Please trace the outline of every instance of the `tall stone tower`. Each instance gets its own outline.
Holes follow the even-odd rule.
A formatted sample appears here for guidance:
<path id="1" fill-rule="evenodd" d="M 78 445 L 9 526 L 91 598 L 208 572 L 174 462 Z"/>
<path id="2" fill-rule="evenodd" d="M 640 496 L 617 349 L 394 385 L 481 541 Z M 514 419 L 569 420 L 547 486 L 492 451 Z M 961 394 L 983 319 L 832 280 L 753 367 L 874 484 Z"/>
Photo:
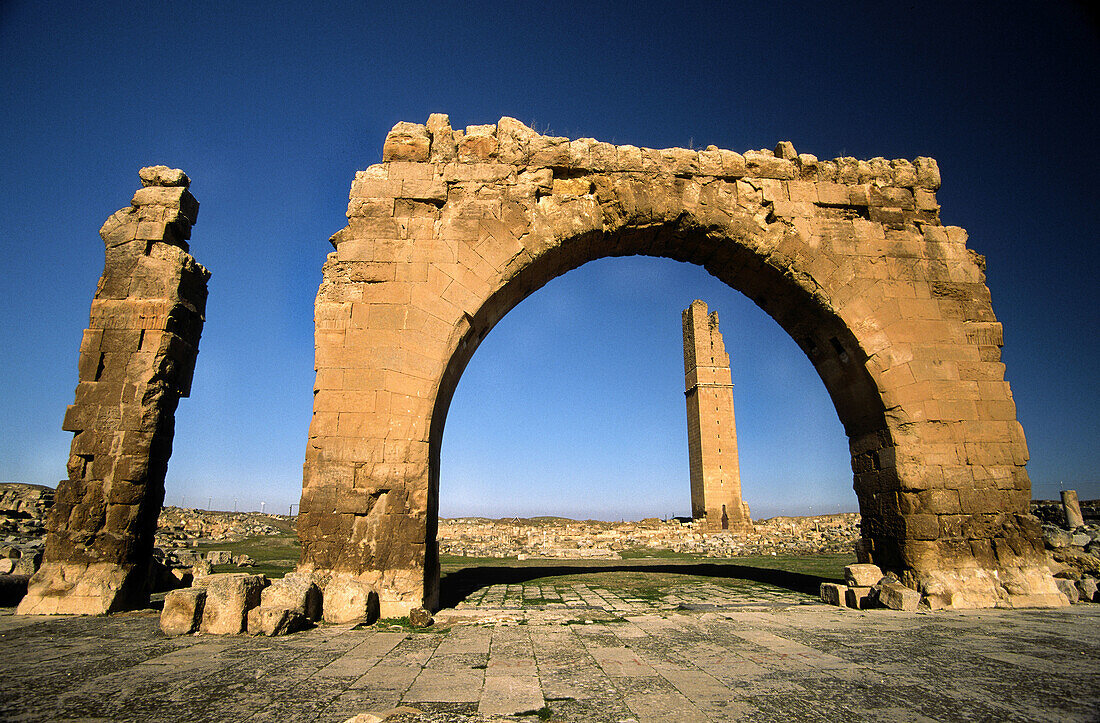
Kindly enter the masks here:
<path id="1" fill-rule="evenodd" d="M 752 531 L 748 507 L 742 500 L 729 357 L 724 348 L 717 312 L 708 314 L 707 304 L 697 299 L 683 313 L 685 384 L 688 427 L 692 517 L 707 530 Z"/>

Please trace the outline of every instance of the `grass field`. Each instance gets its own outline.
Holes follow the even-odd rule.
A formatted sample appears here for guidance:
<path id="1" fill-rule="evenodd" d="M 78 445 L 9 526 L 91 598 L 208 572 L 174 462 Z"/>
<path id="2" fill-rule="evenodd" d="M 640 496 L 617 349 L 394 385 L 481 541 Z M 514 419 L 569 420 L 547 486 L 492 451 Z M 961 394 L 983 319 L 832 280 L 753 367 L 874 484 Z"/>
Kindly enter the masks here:
<path id="1" fill-rule="evenodd" d="M 633 553 L 626 551 L 621 560 L 600 560 L 481 558 L 441 555 L 441 591 L 444 605 L 454 605 L 472 592 L 496 584 L 529 584 L 554 586 L 582 584 L 616 591 L 630 598 L 653 599 L 673 588 L 703 582 L 733 588 L 763 584 L 815 595 L 819 582 L 843 580 L 843 567 L 856 561 L 852 554 L 785 555 L 724 558 L 707 558 L 692 554 L 646 550 Z M 256 567 L 242 569 L 232 565 L 215 566 L 215 572 L 251 571 L 276 579 L 293 570 L 298 561 L 300 548 L 293 531 L 288 529 L 285 534 L 250 538 L 236 542 L 202 543 L 199 550 L 227 550 L 234 554 L 246 554 L 256 561 Z"/>

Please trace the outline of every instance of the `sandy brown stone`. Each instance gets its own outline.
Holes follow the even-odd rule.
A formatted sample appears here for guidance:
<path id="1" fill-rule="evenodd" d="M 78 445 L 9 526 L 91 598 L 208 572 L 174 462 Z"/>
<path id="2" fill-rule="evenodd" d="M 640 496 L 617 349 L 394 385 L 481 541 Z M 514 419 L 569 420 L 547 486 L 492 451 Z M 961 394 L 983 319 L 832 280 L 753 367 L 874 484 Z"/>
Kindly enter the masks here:
<path id="1" fill-rule="evenodd" d="M 934 159 L 819 159 L 781 142 L 774 150 L 649 149 L 543 136 L 512 119 L 452 132 L 447 117 L 435 114 L 426 125 L 399 124 L 387 139 L 385 162 L 355 174 L 347 227 L 331 237 L 337 251 L 326 261 L 315 305 L 317 390 L 305 462 L 299 531 L 302 569 L 332 577 L 325 589 L 325 617 L 359 616 L 362 584 L 377 592 L 386 615 L 437 604 L 438 569 L 435 534 L 439 449 L 446 409 L 466 363 L 494 324 L 532 291 L 583 263 L 603 257 L 642 253 L 696 263 L 754 300 L 797 341 L 825 384 L 848 436 L 862 526 L 861 560 L 893 574 L 943 607 L 1055 604 L 1064 599 L 1053 584 L 1038 524 L 1028 514 L 1027 448 L 1000 360 L 1003 332 L 994 315 L 982 257 L 967 249 L 965 230 L 941 226 L 934 194 L 941 177 Z M 98 510 L 71 510 L 79 517 Z"/>
<path id="2" fill-rule="evenodd" d="M 200 627 L 200 632 L 214 634 L 238 634 L 246 631 L 249 611 L 260 605 L 262 591 L 268 582 L 264 576 L 241 573 L 222 573 L 205 576 L 195 584 L 206 590 L 206 599 Z"/>
<path id="3" fill-rule="evenodd" d="M 201 623 L 206 599 L 206 588 L 185 588 L 172 591 L 166 594 L 160 620 L 160 628 L 167 636 L 175 636 L 187 634 L 197 631 Z"/>
<path id="4" fill-rule="evenodd" d="M 820 583 L 819 595 L 822 601 L 827 604 L 843 607 L 847 606 L 847 586 L 834 583 Z"/>
<path id="5" fill-rule="evenodd" d="M 869 564 L 857 564 L 847 566 L 843 569 L 846 581 L 849 586 L 860 587 L 871 587 L 877 584 L 883 576 L 881 570 L 877 565 Z"/>
<path id="6" fill-rule="evenodd" d="M 692 517 L 707 530 L 729 530 L 735 532 L 752 532 L 752 525 L 747 504 L 742 501 L 733 394 L 729 357 L 724 348 L 717 312 L 709 313 L 705 302 L 696 300 L 682 313 L 685 375 L 685 393 L 687 409 Z"/>
<path id="7" fill-rule="evenodd" d="M 187 189 L 191 180 L 179 169 L 156 165 L 139 171 L 143 187 L 135 194 L 130 207 L 112 214 L 100 231 L 105 247 L 105 266 L 91 307 L 90 322 L 81 342 L 75 402 L 66 411 L 62 427 L 74 433 L 67 466 L 69 477 L 59 485 L 48 521 L 45 563 L 32 579 L 19 613 L 99 614 L 143 605 L 152 586 L 148 579 L 157 518 L 164 495 L 164 478 L 171 450 L 175 411 L 180 397 L 188 396 L 203 323 L 209 273 L 187 253 L 191 227 L 197 217 L 198 203 Z"/>

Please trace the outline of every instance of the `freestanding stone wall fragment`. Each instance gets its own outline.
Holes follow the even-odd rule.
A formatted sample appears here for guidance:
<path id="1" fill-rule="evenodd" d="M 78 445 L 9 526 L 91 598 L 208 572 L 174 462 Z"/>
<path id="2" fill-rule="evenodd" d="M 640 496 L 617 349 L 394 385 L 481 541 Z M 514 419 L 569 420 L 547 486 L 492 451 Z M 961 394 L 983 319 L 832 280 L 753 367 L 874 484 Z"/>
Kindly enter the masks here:
<path id="1" fill-rule="evenodd" d="M 730 364 L 719 328 L 717 312 L 708 314 L 707 304 L 697 299 L 682 313 L 683 335 L 692 514 L 695 521 L 710 530 L 752 531 L 748 506 L 742 500 Z"/>
<path id="2" fill-rule="evenodd" d="M 819 159 L 783 142 L 770 151 L 651 149 L 540 135 L 512 118 L 455 131 L 445 115 L 432 115 L 426 124 L 397 123 L 385 141 L 382 162 L 355 174 L 345 228 L 334 235 L 315 304 L 316 379 L 299 520 L 302 572 L 311 572 L 325 591 L 325 619 L 362 614 L 363 588 L 378 592 L 384 617 L 436 605 L 438 578 L 436 538 L 440 448 L 448 407 L 463 369 L 486 334 L 514 305 L 555 277 L 599 257 L 643 254 L 696 263 L 752 299 L 800 344 L 830 394 L 849 440 L 868 560 L 944 607 L 1066 604 L 1050 574 L 1037 520 L 1028 514 L 1027 447 L 1000 359 L 1002 329 L 993 312 L 982 257 L 967 248 L 964 229 L 941 225 L 936 194 L 941 179 L 934 159 Z"/>
<path id="3" fill-rule="evenodd" d="M 91 307 L 90 322 L 81 341 L 76 399 L 65 414 L 63 428 L 74 433 L 68 464 L 68 479 L 60 483 L 50 512 L 44 564 L 30 580 L 28 593 L 17 610 L 21 614 L 101 614 L 147 603 L 147 577 L 173 437 L 174 415 L 180 396 L 188 396 L 204 317 L 209 273 L 188 254 L 188 239 L 198 211 L 198 203 L 188 190 L 189 178 L 180 170 L 156 165 L 139 171 L 143 187 L 135 193 L 130 205 L 111 216 L 99 231 L 106 248 L 105 266 Z"/>

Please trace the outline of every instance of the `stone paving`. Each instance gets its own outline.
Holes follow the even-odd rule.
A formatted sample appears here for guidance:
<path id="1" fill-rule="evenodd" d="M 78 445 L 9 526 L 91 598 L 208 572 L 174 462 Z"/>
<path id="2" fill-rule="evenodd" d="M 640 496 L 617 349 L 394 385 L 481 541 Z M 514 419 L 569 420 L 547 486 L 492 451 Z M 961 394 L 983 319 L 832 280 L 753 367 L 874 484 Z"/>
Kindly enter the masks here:
<path id="1" fill-rule="evenodd" d="M 387 721 L 566 721 L 627 722 L 880 720 L 885 721 L 1094 721 L 1100 719 L 1100 604 L 1054 610 L 993 610 L 907 614 L 884 610 L 856 611 L 824 606 L 799 593 L 739 590 L 716 584 L 687 584 L 647 601 L 593 585 L 494 585 L 436 616 L 437 625 L 419 632 L 383 621 L 373 626 L 327 625 L 284 638 L 197 635 L 168 639 L 159 632 L 155 610 L 103 617 L 16 617 L 7 609 L 0 616 L 0 719 L 13 721 L 344 721 L 357 714 L 408 706 Z"/>

